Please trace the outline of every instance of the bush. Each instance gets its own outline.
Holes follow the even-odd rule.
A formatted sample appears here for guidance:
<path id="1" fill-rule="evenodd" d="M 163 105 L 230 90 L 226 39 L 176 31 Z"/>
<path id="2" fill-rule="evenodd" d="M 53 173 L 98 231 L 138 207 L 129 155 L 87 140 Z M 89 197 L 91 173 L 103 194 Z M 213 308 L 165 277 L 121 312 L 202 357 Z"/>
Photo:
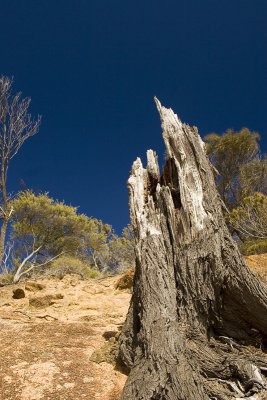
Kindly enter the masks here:
<path id="1" fill-rule="evenodd" d="M 62 279 L 65 275 L 70 274 L 76 274 L 80 275 L 83 279 L 92 278 L 96 278 L 100 275 L 99 271 L 94 269 L 87 263 L 77 258 L 69 256 L 61 256 L 53 261 L 50 266 L 45 268 L 45 275 L 53 276 Z"/>
<path id="2" fill-rule="evenodd" d="M 12 284 L 13 280 L 13 274 L 9 273 L 3 273 L 5 274 L 0 274 L 0 288 L 1 286 L 5 286 L 11 284 Z"/>
<path id="3" fill-rule="evenodd" d="M 242 254 L 247 255 L 262 254 L 267 253 L 267 240 L 259 240 L 257 241 L 248 241 L 242 244 L 240 247 Z"/>
<path id="4" fill-rule="evenodd" d="M 240 246 L 242 253 L 246 255 L 263 253 L 267 251 L 267 196 L 262 193 L 255 193 L 252 195 L 244 198 L 240 206 L 232 210 L 228 216 L 228 220 L 234 229 L 238 234 L 243 243 Z"/>

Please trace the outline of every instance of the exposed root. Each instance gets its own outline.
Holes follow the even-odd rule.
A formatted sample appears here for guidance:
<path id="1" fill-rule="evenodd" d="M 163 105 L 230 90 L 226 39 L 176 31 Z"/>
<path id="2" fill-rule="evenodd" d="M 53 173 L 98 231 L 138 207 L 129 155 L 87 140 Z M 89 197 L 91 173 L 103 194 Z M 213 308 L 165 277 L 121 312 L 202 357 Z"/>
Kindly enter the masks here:
<path id="1" fill-rule="evenodd" d="M 171 357 L 167 360 L 162 360 L 160 365 L 154 358 L 143 359 L 134 366 L 130 373 L 129 385 L 126 385 L 123 398 L 131 400 L 135 398 L 154 400 L 167 400 L 172 398 L 173 393 L 180 393 L 176 400 L 188 400 L 202 398 L 213 400 L 233 400 L 242 399 L 259 400 L 267 398 L 267 382 L 265 377 L 267 370 L 267 356 L 259 349 L 239 344 L 229 337 L 213 337 L 208 340 L 205 336 L 194 333 L 193 337 L 189 334 L 182 351 L 177 351 L 176 361 Z M 131 373 L 135 376 L 143 376 L 142 381 L 131 381 Z M 192 394 L 191 398 L 187 396 L 188 385 Z M 161 373 L 159 382 L 157 372 L 160 368 Z M 137 373 L 136 369 L 144 371 Z"/>
<path id="2" fill-rule="evenodd" d="M 267 371 L 267 356 L 258 349 L 253 348 L 240 345 L 230 338 L 227 337 L 211 338 L 209 342 L 203 337 L 199 336 L 197 340 L 189 340 L 186 345 L 189 350 L 188 358 L 194 358 L 200 369 L 200 373 L 204 379 L 203 387 L 210 399 L 216 399 L 220 400 L 246 398 L 254 399 L 256 394 L 267 392 L 267 382 L 263 373 Z"/>

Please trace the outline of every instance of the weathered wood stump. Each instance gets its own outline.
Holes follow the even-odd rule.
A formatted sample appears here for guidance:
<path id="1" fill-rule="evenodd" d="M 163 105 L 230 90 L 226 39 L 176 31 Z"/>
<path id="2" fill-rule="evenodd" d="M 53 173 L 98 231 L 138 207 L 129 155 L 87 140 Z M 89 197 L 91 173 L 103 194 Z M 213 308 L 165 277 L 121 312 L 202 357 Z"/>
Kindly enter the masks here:
<path id="1" fill-rule="evenodd" d="M 140 158 L 134 162 L 129 180 L 131 222 L 136 233 L 136 270 L 131 304 L 120 339 L 120 357 L 130 371 L 121 400 L 184 400 L 233 399 L 247 396 L 256 399 L 255 392 L 265 393 L 265 380 L 262 373 L 267 366 L 267 358 L 262 350 L 267 333 L 267 288 L 246 265 L 226 226 L 222 211 L 222 202 L 215 186 L 212 167 L 206 155 L 204 145 L 196 129 L 182 123 L 171 109 L 166 109 L 155 99 L 161 120 L 166 151 L 166 163 L 161 176 L 156 155 L 151 149 L 147 153 L 147 168 L 143 168 Z"/>

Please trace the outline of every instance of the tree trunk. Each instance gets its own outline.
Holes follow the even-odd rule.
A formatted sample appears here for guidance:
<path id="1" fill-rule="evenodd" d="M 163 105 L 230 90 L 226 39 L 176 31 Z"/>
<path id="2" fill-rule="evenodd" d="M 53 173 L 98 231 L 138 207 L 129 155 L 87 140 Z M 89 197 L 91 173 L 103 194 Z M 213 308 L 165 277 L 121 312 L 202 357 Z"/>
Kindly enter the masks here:
<path id="1" fill-rule="evenodd" d="M 246 265 L 229 233 L 223 217 L 221 200 L 215 186 L 212 168 L 205 153 L 204 146 L 196 128 L 183 124 L 171 109 L 166 109 L 155 99 L 161 120 L 166 151 L 166 164 L 160 177 L 156 154 L 151 149 L 147 153 L 147 166 L 145 170 L 139 158 L 134 162 L 129 181 L 131 223 L 136 233 L 136 270 L 131 304 L 120 339 L 120 358 L 130 371 L 121 400 L 187 400 L 230 399 L 253 396 L 257 391 L 265 393 L 265 382 L 261 372 L 267 365 L 267 358 L 261 350 L 267 335 L 267 288 Z"/>
<path id="2" fill-rule="evenodd" d="M 9 220 L 7 217 L 3 216 L 2 221 L 2 223 L 0 231 L 0 265 L 1 267 L 2 263 L 5 253 L 5 244 L 6 238 L 7 228 L 9 221 Z"/>
<path id="3" fill-rule="evenodd" d="M 5 246 L 7 229 L 9 221 L 10 216 L 8 213 L 8 200 L 6 184 L 6 176 L 7 172 L 6 161 L 5 147 L 3 144 L 6 140 L 6 126 L 4 123 L 3 130 L 3 135 L 1 155 L 1 185 L 0 183 L 2 201 L 1 206 L 2 219 L 2 223 L 0 231 L 0 267 L 2 264 L 5 252 Z"/>

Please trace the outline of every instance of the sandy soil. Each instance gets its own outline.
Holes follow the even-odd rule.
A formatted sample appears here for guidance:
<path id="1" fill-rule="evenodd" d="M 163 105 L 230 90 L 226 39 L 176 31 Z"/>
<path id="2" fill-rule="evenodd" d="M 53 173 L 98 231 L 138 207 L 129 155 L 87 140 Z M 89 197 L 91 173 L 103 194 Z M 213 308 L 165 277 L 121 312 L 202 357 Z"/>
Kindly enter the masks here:
<path id="1" fill-rule="evenodd" d="M 104 362 L 99 363 L 89 360 L 95 351 L 102 348 L 119 330 L 124 321 L 127 312 L 131 294 L 129 290 L 115 290 L 115 284 L 119 278 L 108 278 L 100 280 L 81 281 L 77 276 L 67 276 L 62 280 L 56 280 L 46 279 L 31 283 L 7 286 L 0 289 L 0 337 L 1 349 L 0 372 L 0 400 L 61 400 L 65 399 L 112 400 L 118 399 L 126 379 L 125 375 L 115 369 L 111 364 Z M 13 292 L 17 287 L 24 290 L 26 297 L 19 299 L 13 299 Z"/>
<path id="2" fill-rule="evenodd" d="M 105 348 L 108 342 L 114 340 L 114 336 L 118 333 L 125 319 L 129 304 L 131 294 L 129 289 L 121 290 L 116 289 L 118 282 L 121 287 L 129 287 L 133 274 L 131 270 L 127 277 L 116 277 L 97 280 L 82 281 L 76 276 L 67 276 L 62 280 L 46 279 L 13 285 L 0 288 L 0 339 L 1 347 L 0 370 L 0 400 L 69 400 L 73 399 L 104 400 L 118 400 L 127 376 L 116 370 L 113 365 L 100 359 L 96 362 L 98 351 Z M 267 281 L 267 254 L 246 257 L 247 264 Z M 17 300 L 13 298 L 15 289 L 22 289 L 26 296 Z M 20 293 L 16 290 L 17 298 Z"/>

